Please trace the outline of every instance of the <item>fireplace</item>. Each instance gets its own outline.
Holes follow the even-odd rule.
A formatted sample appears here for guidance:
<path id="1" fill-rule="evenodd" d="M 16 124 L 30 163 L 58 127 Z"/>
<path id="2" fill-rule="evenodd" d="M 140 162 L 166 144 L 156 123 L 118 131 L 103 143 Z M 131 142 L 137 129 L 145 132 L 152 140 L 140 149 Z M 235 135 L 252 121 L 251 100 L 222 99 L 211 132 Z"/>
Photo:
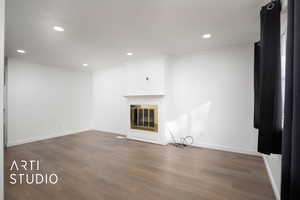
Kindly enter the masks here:
<path id="1" fill-rule="evenodd" d="M 131 129 L 145 130 L 147 131 L 158 132 L 158 106 L 156 105 L 130 105 L 130 121 Z"/>

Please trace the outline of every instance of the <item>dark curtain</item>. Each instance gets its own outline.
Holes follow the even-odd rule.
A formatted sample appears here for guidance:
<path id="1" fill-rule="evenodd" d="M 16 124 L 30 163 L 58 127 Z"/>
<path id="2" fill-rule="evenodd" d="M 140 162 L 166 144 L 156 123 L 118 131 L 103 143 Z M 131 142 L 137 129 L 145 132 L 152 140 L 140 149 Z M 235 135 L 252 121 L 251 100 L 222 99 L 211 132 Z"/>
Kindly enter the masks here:
<path id="1" fill-rule="evenodd" d="M 289 0 L 288 13 L 288 34 L 286 62 L 286 77 L 285 100 L 284 129 L 282 147 L 282 179 L 281 194 L 282 200 L 296 200 L 300 199 L 300 0 Z"/>
<path id="2" fill-rule="evenodd" d="M 280 33 L 280 21 L 281 5 L 280 1 L 273 1 L 261 8 L 261 40 L 256 47 L 255 70 L 255 94 L 255 116 L 254 120 L 255 122 L 254 126 L 259 129 L 258 144 L 258 151 L 265 154 L 277 153 L 281 153 L 281 142 L 282 124 L 281 81 L 281 64 Z"/>
<path id="3" fill-rule="evenodd" d="M 261 46 L 260 42 L 256 42 L 254 48 L 254 59 L 255 57 L 254 64 L 254 128 L 258 129 L 259 128 L 260 120 L 260 94 L 261 72 L 261 63 L 260 65 L 261 59 Z"/>

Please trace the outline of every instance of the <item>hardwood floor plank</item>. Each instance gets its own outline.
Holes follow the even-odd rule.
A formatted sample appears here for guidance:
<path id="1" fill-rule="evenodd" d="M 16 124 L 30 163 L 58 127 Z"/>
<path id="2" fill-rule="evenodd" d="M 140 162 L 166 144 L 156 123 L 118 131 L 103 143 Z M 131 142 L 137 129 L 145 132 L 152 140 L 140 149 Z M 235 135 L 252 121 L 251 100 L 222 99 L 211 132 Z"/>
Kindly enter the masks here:
<path id="1" fill-rule="evenodd" d="M 92 200 L 96 199 L 107 200 L 138 200 L 142 199 L 151 200 L 257 200 L 275 200 L 263 161 L 260 157 L 239 154 L 199 148 L 189 147 L 182 149 L 171 146 L 163 146 L 124 139 L 122 140 L 116 139 L 116 135 L 112 134 L 94 131 L 89 131 L 81 133 L 30 143 L 8 148 L 5 152 L 5 172 L 6 176 L 5 195 L 5 200 L 48 200 L 52 199 L 69 200 Z M 9 183 L 10 167 L 14 160 L 40 160 L 41 173 L 57 173 L 60 181 L 55 185 L 33 185 L 19 184 L 13 185 Z"/>

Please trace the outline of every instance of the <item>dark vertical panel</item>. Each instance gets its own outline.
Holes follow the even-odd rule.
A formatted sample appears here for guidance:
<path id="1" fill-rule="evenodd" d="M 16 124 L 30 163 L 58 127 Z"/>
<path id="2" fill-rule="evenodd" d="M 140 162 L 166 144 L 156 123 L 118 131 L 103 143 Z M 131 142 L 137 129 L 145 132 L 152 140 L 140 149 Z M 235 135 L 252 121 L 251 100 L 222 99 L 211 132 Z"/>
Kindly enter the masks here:
<path id="1" fill-rule="evenodd" d="M 294 97 L 293 104 L 293 118 L 292 123 L 293 121 L 292 148 L 292 155 L 291 153 L 292 161 L 291 175 L 292 179 L 291 181 L 292 183 L 292 196 L 297 198 L 295 199 L 300 199 L 300 0 L 295 1 L 294 10 L 294 64 L 293 62 L 294 70 L 294 79 L 293 81 L 294 85 L 293 90 L 294 88 L 293 99 Z"/>
<path id="2" fill-rule="evenodd" d="M 148 117 L 149 113 L 149 109 L 144 109 L 144 126 L 148 127 L 149 123 L 149 115 Z"/>
<path id="3" fill-rule="evenodd" d="M 261 8 L 261 58 L 261 81 L 260 85 L 261 89 L 260 98 L 260 122 L 259 126 L 258 149 L 259 152 L 267 154 L 274 153 L 281 153 L 281 141 L 282 121 L 281 86 L 281 63 L 280 34 L 280 23 L 281 5 L 280 1 L 274 1 Z"/>
<path id="4" fill-rule="evenodd" d="M 139 126 L 143 126 L 143 109 L 139 108 L 138 111 L 138 124 Z"/>
<path id="5" fill-rule="evenodd" d="M 136 127 L 138 124 L 137 119 L 138 121 L 138 115 L 137 108 L 134 108 L 133 112 L 134 112 L 133 116 L 134 118 L 133 123 Z"/>
<path id="6" fill-rule="evenodd" d="M 261 82 L 261 75 L 262 73 L 260 72 L 262 68 L 261 67 L 261 46 L 260 42 L 256 42 L 254 48 L 254 56 L 255 60 L 254 61 L 254 128 L 258 129 L 260 124 L 260 94 L 261 88 L 260 90 Z"/>
<path id="7" fill-rule="evenodd" d="M 287 50 L 286 77 L 285 100 L 284 129 L 282 147 L 282 174 L 281 197 L 282 200 L 293 200 L 300 199 L 300 56 L 300 4 L 299 0 L 289 0 L 288 15 L 288 33 Z"/>
<path id="8" fill-rule="evenodd" d="M 287 44 L 286 57 L 285 88 L 285 99 L 284 128 L 282 146 L 282 178 L 281 183 L 282 181 L 281 192 L 282 200 L 289 200 L 290 198 L 291 167 L 291 140 L 293 112 L 293 59 L 294 55 L 293 51 L 294 41 L 294 8 L 294 1 L 289 0 L 288 17 L 288 23 Z"/>
<path id="9" fill-rule="evenodd" d="M 149 121 L 149 125 L 150 127 L 154 127 L 155 126 L 154 119 L 155 121 L 154 117 L 155 119 L 155 114 L 153 109 L 148 110 L 150 111 L 149 116 L 150 117 Z"/>

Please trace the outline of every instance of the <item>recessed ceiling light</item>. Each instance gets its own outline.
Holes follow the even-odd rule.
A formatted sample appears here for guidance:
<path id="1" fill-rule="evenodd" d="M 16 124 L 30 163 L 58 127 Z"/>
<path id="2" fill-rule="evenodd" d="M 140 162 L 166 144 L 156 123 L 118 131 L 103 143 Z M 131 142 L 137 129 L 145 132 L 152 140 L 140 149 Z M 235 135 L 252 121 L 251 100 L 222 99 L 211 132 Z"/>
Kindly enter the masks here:
<path id="1" fill-rule="evenodd" d="M 23 49 L 18 49 L 17 52 L 21 54 L 25 54 L 27 52 Z"/>
<path id="2" fill-rule="evenodd" d="M 85 67 L 87 67 L 89 65 L 86 63 L 82 65 Z"/>
<path id="3" fill-rule="evenodd" d="M 65 31 L 63 30 L 65 29 L 59 26 L 54 26 L 53 29 L 56 31 L 61 32 Z"/>
<path id="4" fill-rule="evenodd" d="M 204 34 L 203 37 L 202 35 L 203 39 L 207 39 L 211 38 L 211 34 L 207 33 L 208 34 Z"/>
<path id="5" fill-rule="evenodd" d="M 132 56 L 134 54 L 132 52 L 128 52 L 127 54 L 128 56 Z"/>

